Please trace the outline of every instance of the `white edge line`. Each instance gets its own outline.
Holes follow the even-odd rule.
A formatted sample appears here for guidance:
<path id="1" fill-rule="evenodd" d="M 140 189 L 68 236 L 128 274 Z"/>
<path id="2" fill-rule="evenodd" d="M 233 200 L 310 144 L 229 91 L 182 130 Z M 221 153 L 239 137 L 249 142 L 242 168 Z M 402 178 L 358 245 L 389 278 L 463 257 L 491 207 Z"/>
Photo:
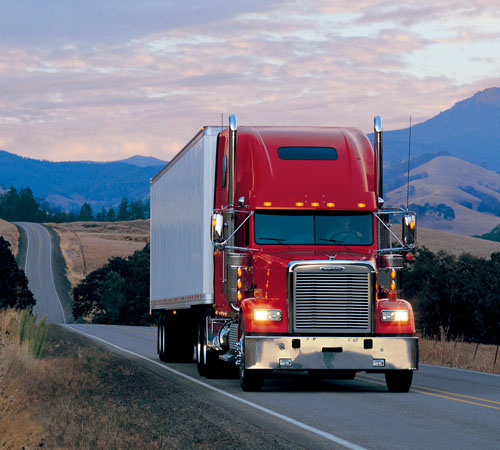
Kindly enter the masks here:
<path id="1" fill-rule="evenodd" d="M 496 374 L 487 372 L 476 371 L 472 370 L 464 369 L 457 368 L 444 366 L 429 364 L 419 363 L 419 366 L 423 366 L 435 368 L 445 369 L 457 371 L 474 374 L 486 375 L 498 377 L 500 376 L 500 374 Z"/>
<path id="2" fill-rule="evenodd" d="M 151 359 L 137 353 L 125 349 L 109 342 L 103 339 L 86 333 L 76 329 L 70 325 L 66 325 L 65 327 L 90 338 L 104 343 L 115 348 L 156 365 L 165 370 L 169 371 L 190 381 L 220 394 L 234 400 L 289 423 L 319 436 L 330 441 L 352 450 L 366 450 L 365 448 L 349 442 L 341 438 L 308 425 L 247 400 L 229 393 L 203 382 Z"/>
<path id="3" fill-rule="evenodd" d="M 45 231 L 46 232 L 49 239 L 49 267 L 53 289 L 59 303 L 63 318 L 63 323 L 66 324 L 66 319 L 63 307 L 55 286 L 53 273 L 52 268 L 52 239 L 46 227 L 42 225 L 40 225 Z"/>

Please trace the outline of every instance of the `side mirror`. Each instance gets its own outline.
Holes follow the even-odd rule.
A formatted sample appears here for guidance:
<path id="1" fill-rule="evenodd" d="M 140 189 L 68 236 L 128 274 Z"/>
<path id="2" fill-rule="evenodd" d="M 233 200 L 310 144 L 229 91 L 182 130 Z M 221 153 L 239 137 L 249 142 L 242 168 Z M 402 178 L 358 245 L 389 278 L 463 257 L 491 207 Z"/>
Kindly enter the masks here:
<path id="1" fill-rule="evenodd" d="M 212 242 L 218 242 L 222 240 L 223 238 L 223 215 L 219 213 L 215 213 L 212 215 L 212 219 L 211 236 Z"/>
<path id="2" fill-rule="evenodd" d="M 416 213 L 408 213 L 403 217 L 402 226 L 402 236 L 403 244 L 407 246 L 411 246 L 415 244 L 416 240 Z"/>

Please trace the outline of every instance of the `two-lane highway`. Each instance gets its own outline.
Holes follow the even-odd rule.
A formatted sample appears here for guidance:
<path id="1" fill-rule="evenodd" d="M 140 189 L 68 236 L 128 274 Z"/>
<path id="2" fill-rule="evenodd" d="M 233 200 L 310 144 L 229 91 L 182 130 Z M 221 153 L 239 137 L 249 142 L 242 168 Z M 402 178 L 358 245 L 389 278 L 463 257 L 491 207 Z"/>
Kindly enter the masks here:
<path id="1" fill-rule="evenodd" d="M 195 364 L 164 364 L 159 361 L 156 354 L 156 328 L 94 325 L 67 325 L 73 329 L 83 333 L 145 364 L 163 368 L 166 378 L 187 382 L 197 389 L 201 387 L 235 403 L 244 404 L 245 408 L 253 410 L 259 426 L 266 428 L 266 419 L 274 434 L 283 426 L 283 437 L 289 436 L 290 425 L 303 435 L 304 440 L 298 443 L 310 448 L 333 447 L 384 449 L 496 449 L 500 447 L 500 376 L 433 366 L 423 365 L 415 374 L 413 387 L 408 394 L 389 393 L 382 375 L 361 373 L 352 381 L 311 379 L 307 374 L 298 374 L 266 380 L 263 391 L 256 393 L 242 392 L 237 380 L 228 379 L 208 380 L 198 376 Z"/>
<path id="2" fill-rule="evenodd" d="M 26 258 L 24 262 L 24 269 L 29 281 L 29 288 L 33 293 L 36 300 L 36 304 L 33 311 L 36 312 L 41 320 L 46 314 L 48 323 L 60 324 L 58 323 L 66 323 L 66 317 L 53 280 L 52 265 L 52 254 L 53 248 L 51 236 L 45 227 L 37 223 L 20 222 L 15 225 L 18 225 L 25 231 L 27 238 Z"/>
<path id="3" fill-rule="evenodd" d="M 408 394 L 388 393 L 383 375 L 362 373 L 350 381 L 312 379 L 304 373 L 266 379 L 262 393 L 242 392 L 236 379 L 207 379 L 198 376 L 195 364 L 167 364 L 160 362 L 156 354 L 156 328 L 102 325 L 82 325 L 70 324 L 67 328 L 87 336 L 128 357 L 167 378 L 226 408 L 230 414 L 242 417 L 260 427 L 263 433 L 270 433 L 288 442 L 292 441 L 307 448 L 398 449 L 500 449 L 500 376 L 475 372 L 424 365 L 415 374 L 413 387 Z M 65 323 L 63 311 L 53 283 L 50 254 L 52 246 L 49 233 L 40 225 L 22 223 L 29 240 L 26 265 L 30 286 L 38 301 L 35 311 L 42 315 L 47 314 L 51 323 Z"/>

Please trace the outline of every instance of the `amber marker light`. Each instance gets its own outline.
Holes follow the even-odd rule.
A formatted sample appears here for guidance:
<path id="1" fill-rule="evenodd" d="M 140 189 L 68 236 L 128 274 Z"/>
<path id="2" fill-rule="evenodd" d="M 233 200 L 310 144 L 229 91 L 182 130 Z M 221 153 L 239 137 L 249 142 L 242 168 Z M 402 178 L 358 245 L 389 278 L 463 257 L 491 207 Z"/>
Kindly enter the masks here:
<path id="1" fill-rule="evenodd" d="M 396 273 L 395 269 L 392 269 L 391 272 L 391 278 L 394 280 L 396 277 Z"/>
<path id="2" fill-rule="evenodd" d="M 335 203 L 329 202 L 328 204 L 327 202 L 327 207 L 335 207 Z"/>
<path id="3" fill-rule="evenodd" d="M 298 207 L 303 207 L 304 205 L 304 203 L 302 202 L 297 202 L 294 204 Z"/>
<path id="4" fill-rule="evenodd" d="M 314 207 L 318 207 L 319 205 L 319 203 L 317 202 L 313 202 L 310 204 Z"/>
<path id="5" fill-rule="evenodd" d="M 391 282 L 391 289 L 393 292 L 396 288 L 396 284 L 394 280 Z"/>
<path id="6" fill-rule="evenodd" d="M 359 203 L 356 205 L 360 208 L 364 208 L 366 207 L 366 203 Z"/>
<path id="7" fill-rule="evenodd" d="M 263 205 L 267 207 L 270 206 L 272 206 L 272 202 L 264 202 Z"/>

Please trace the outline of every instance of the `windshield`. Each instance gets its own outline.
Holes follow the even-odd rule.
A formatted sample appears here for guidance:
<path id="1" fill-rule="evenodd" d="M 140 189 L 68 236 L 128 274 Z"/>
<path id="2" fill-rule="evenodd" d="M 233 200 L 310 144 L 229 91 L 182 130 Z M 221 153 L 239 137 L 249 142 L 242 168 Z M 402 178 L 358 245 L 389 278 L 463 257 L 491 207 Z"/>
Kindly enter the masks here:
<path id="1" fill-rule="evenodd" d="M 373 221 L 371 213 L 359 213 L 301 212 L 265 211 L 267 212 L 257 212 L 254 217 L 255 229 L 255 242 L 259 244 L 277 244 L 314 245 L 371 245 L 373 241 Z"/>

